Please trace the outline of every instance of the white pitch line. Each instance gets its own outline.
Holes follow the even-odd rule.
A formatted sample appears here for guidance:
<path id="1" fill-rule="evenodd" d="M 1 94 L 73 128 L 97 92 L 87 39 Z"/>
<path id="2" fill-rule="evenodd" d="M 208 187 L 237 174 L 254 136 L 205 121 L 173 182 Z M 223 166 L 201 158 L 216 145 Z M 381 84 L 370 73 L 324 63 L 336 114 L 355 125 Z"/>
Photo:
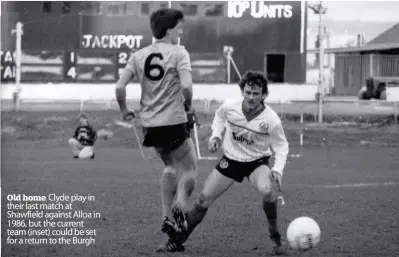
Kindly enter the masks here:
<path id="1" fill-rule="evenodd" d="M 351 184 L 331 185 L 319 185 L 315 187 L 330 188 L 344 188 L 363 187 L 371 187 L 386 186 L 399 185 L 399 182 L 383 182 L 379 183 L 355 183 Z"/>

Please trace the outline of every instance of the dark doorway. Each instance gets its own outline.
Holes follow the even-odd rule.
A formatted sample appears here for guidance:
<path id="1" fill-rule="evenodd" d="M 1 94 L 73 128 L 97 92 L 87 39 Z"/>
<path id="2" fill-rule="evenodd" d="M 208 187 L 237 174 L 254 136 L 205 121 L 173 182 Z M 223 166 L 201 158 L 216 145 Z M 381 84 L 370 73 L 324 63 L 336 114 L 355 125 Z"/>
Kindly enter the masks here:
<path id="1" fill-rule="evenodd" d="M 283 83 L 285 78 L 284 79 L 285 67 L 285 55 L 283 54 L 266 54 L 265 57 L 265 71 L 267 75 L 269 81 L 277 83 Z"/>

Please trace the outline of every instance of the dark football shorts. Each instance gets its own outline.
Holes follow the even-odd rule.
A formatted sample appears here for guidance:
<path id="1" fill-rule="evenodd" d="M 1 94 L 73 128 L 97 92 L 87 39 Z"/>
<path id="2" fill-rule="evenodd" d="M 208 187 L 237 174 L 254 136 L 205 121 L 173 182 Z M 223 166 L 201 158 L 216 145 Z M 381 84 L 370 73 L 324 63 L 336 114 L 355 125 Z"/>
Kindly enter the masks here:
<path id="1" fill-rule="evenodd" d="M 254 161 L 250 162 L 241 162 L 230 159 L 225 156 L 223 156 L 215 168 L 222 174 L 225 176 L 234 180 L 237 182 L 241 183 L 245 177 L 249 178 L 249 177 L 255 169 L 262 165 L 270 166 L 269 165 L 269 161 L 270 157 L 263 157 Z"/>
<path id="2" fill-rule="evenodd" d="M 171 150 L 174 150 L 180 147 L 185 141 L 190 136 L 185 123 L 180 124 L 167 126 L 153 127 L 143 128 L 144 138 L 142 144 L 146 147 L 153 147 Z"/>

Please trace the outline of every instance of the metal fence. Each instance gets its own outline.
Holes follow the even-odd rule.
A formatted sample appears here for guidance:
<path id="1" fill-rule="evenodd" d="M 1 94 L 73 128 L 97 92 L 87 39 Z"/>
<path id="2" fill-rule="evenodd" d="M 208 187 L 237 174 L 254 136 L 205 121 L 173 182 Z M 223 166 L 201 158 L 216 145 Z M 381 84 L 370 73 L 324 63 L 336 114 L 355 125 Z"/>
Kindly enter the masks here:
<path id="1" fill-rule="evenodd" d="M 399 147 L 399 102 L 373 101 L 344 101 L 324 101 L 323 106 L 323 123 L 318 123 L 317 109 L 318 103 L 314 101 L 278 102 L 267 102 L 270 106 L 279 116 L 282 121 L 287 140 L 290 142 L 290 158 L 298 158 L 305 154 L 304 147 L 336 147 L 360 146 L 359 144 L 365 147 Z M 80 112 L 84 111 L 97 120 L 102 120 L 101 126 L 107 126 L 113 122 L 109 117 L 120 118 L 121 115 L 116 100 L 95 100 L 50 101 L 37 99 L 36 101 L 21 101 L 20 110 L 27 118 L 27 111 L 29 117 L 35 117 L 34 112 L 42 112 L 38 115 L 44 115 L 66 117 L 76 117 Z M 202 158 L 215 158 L 205 150 L 211 131 L 211 125 L 215 111 L 222 105 L 220 101 L 195 100 L 193 106 L 197 111 L 201 127 L 195 134 L 198 155 Z M 8 112 L 2 120 L 3 125 L 2 131 L 7 129 L 11 120 L 20 118 L 20 114 L 12 112 L 13 104 L 11 100 L 1 102 L 2 112 Z M 140 106 L 138 100 L 132 100 L 127 103 L 130 108 L 138 110 Z"/>
<path id="2" fill-rule="evenodd" d="M 394 125 L 398 125 L 399 121 L 399 102 L 391 102 L 380 100 L 354 100 L 350 99 L 346 100 L 326 99 L 323 103 L 323 110 L 322 114 L 324 123 L 335 124 L 376 124 L 385 122 Z M 116 100 L 60 100 L 49 100 L 45 99 L 27 100 L 22 99 L 19 108 L 20 111 L 77 111 L 75 112 L 106 110 L 115 111 L 119 110 Z M 317 123 L 318 119 L 318 102 L 314 101 L 274 101 L 266 103 L 284 120 L 299 121 L 301 114 L 305 123 Z M 222 102 L 215 100 L 195 100 L 193 103 L 194 108 L 199 112 L 209 115 L 213 115 Z M 2 111 L 10 111 L 14 110 L 15 106 L 12 100 L 1 100 Z M 138 110 L 140 106 L 138 100 L 128 100 L 128 105 L 132 108 Z"/>

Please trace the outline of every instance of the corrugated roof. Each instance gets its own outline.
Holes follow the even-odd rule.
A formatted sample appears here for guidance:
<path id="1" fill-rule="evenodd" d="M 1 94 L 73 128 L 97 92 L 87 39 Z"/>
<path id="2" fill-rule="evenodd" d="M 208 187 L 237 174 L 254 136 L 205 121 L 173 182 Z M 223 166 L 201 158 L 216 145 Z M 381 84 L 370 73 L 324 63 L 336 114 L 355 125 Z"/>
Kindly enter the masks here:
<path id="1" fill-rule="evenodd" d="M 383 32 L 381 34 L 370 41 L 365 45 L 358 47 L 351 47 L 333 48 L 325 49 L 325 53 L 342 53 L 359 52 L 363 52 L 379 50 L 384 50 L 399 49 L 399 23 L 395 24 L 395 25 Z M 306 51 L 309 53 L 316 53 L 320 51 L 317 49 L 311 49 Z"/>
<path id="2" fill-rule="evenodd" d="M 367 43 L 366 45 L 386 44 L 391 43 L 398 43 L 399 41 L 399 22 L 393 26 L 382 33 Z"/>

